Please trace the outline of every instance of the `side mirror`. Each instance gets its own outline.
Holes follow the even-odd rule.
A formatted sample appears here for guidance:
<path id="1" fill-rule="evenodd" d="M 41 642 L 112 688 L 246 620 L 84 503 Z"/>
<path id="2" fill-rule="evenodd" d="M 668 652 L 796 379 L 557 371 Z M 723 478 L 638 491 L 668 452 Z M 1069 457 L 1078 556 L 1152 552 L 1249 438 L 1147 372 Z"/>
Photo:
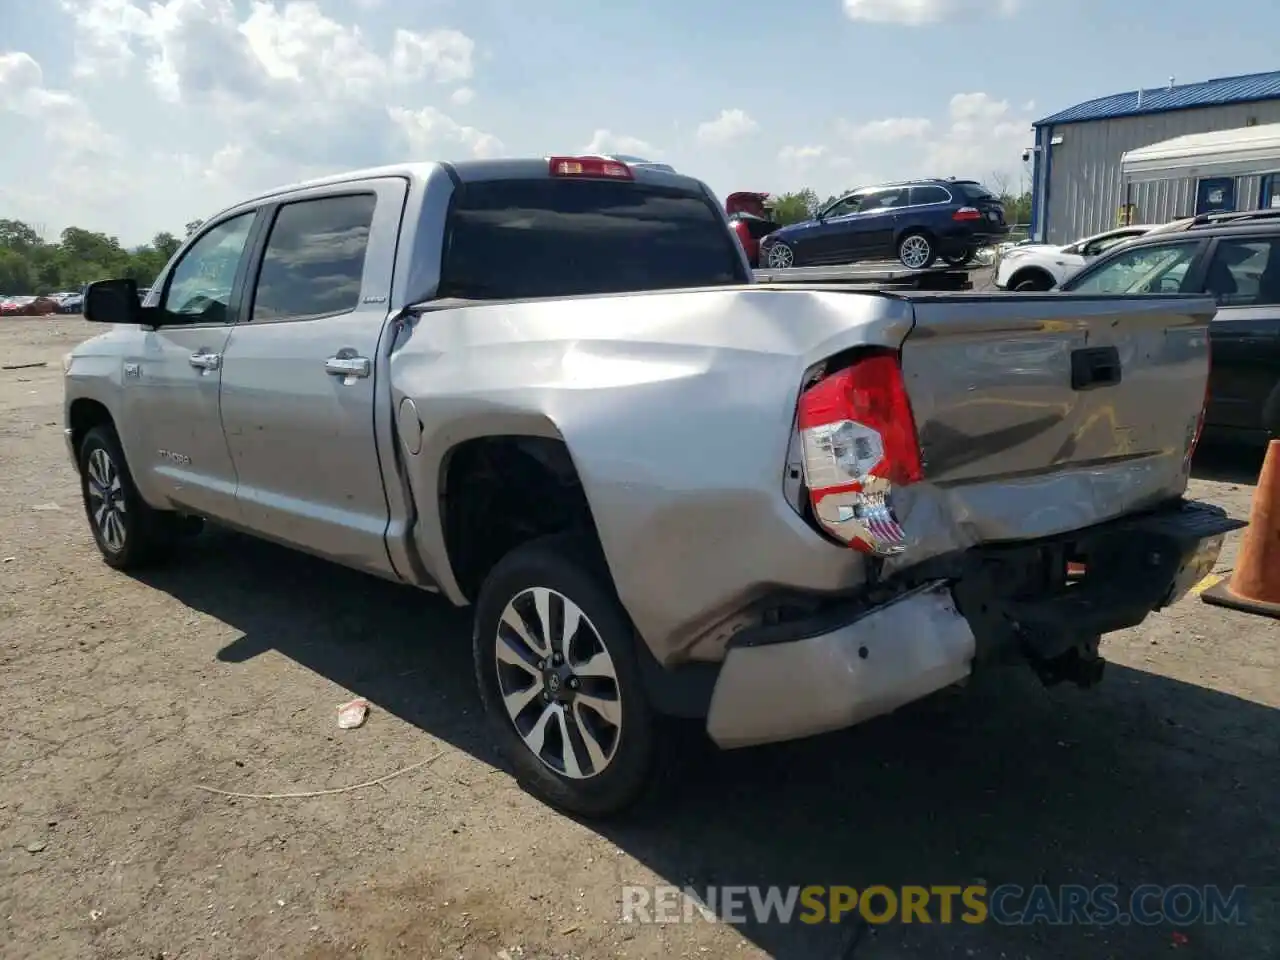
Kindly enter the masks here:
<path id="1" fill-rule="evenodd" d="M 98 281 L 89 284 L 84 292 L 83 312 L 86 320 L 97 323 L 120 324 L 139 324 L 144 322 L 137 282 L 132 279 L 123 278 Z"/>

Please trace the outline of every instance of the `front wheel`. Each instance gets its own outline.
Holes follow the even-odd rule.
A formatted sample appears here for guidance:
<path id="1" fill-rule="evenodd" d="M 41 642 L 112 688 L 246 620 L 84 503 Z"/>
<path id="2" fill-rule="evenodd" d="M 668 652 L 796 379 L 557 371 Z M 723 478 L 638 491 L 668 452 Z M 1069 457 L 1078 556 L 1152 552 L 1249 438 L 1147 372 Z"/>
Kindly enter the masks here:
<path id="1" fill-rule="evenodd" d="M 794 266 L 795 257 L 793 249 L 784 241 L 777 241 L 769 250 L 767 257 L 767 264 L 770 269 L 785 269 Z"/>
<path id="2" fill-rule="evenodd" d="M 1019 280 L 1013 285 L 1013 290 L 1021 292 L 1045 292 L 1051 289 L 1054 285 L 1052 279 L 1046 276 L 1035 274 Z"/>
<path id="3" fill-rule="evenodd" d="M 519 547 L 497 564 L 484 583 L 477 603 L 473 651 L 480 696 L 503 753 L 511 762 L 522 785 L 545 802 L 574 814 L 601 817 L 621 812 L 641 797 L 651 781 L 655 751 L 654 719 L 643 690 L 633 644 L 638 641 L 626 615 L 584 544 L 574 538 L 552 537 Z"/>
<path id="4" fill-rule="evenodd" d="M 197 518 L 190 518 L 155 510 L 144 501 L 136 488 L 115 430 L 108 426 L 100 426 L 88 431 L 78 450 L 83 503 L 90 528 L 103 559 L 111 567 L 123 570 L 141 567 L 159 558 L 177 540 L 197 533 L 203 523 Z"/>
<path id="5" fill-rule="evenodd" d="M 899 242 L 897 251 L 900 262 L 909 269 L 924 269 L 932 265 L 936 258 L 936 253 L 928 236 L 919 232 L 906 234 Z"/>

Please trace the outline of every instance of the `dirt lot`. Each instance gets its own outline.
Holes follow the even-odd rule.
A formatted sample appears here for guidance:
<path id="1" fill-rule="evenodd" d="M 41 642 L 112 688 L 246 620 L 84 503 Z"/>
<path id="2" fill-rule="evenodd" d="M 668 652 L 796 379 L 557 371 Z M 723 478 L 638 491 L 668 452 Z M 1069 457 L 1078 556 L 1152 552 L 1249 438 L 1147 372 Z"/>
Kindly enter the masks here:
<path id="1" fill-rule="evenodd" d="M 77 318 L 0 321 L 0 365 L 47 361 L 47 367 L 0 371 L 0 691 L 9 729 L 0 744 L 0 945 L 4 957 L 497 957 L 821 957 L 1138 958 L 1164 956 L 1259 958 L 1280 953 L 1280 629 L 1275 622 L 1217 610 L 1191 599 L 1108 643 L 1113 665 L 1100 689 L 1045 689 L 1017 672 L 839 735 L 723 756 L 703 749 L 690 730 L 686 782 L 667 808 L 600 830 L 554 814 L 517 789 L 491 751 L 472 688 L 465 616 L 428 597 L 225 533 L 204 536 L 180 563 L 140 580 L 110 571 L 92 550 L 61 436 L 61 353 L 95 331 Z M 1249 925 L 1188 928 L 1185 943 L 1170 927 L 834 926 L 622 925 L 618 905 L 622 883 L 927 885 L 975 883 L 1248 884 Z M 1202 466 L 1193 491 L 1246 516 L 1257 459 L 1216 456 Z M 376 787 L 311 799 L 231 800 L 197 788 L 252 792 L 308 791 L 357 784 L 435 756 L 435 762 Z M 367 724 L 354 732 L 335 729 L 335 706 L 357 694 L 375 704 Z"/>

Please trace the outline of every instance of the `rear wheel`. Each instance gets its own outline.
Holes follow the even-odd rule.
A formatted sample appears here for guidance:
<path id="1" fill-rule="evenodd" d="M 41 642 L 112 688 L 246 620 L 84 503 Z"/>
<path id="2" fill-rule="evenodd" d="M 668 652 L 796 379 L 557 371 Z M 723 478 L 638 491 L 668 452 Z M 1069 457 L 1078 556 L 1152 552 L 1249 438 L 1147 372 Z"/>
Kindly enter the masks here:
<path id="1" fill-rule="evenodd" d="M 794 251 L 785 241 L 777 241 L 769 250 L 767 258 L 767 264 L 769 268 L 778 269 L 785 269 L 794 266 Z"/>
<path id="2" fill-rule="evenodd" d="M 898 258 L 903 265 L 909 269 L 924 269 L 932 265 L 936 258 L 936 253 L 930 238 L 925 234 L 918 231 L 904 235 L 899 242 L 897 250 Z"/>
<path id="3" fill-rule="evenodd" d="M 947 265 L 955 267 L 962 266 L 970 262 L 973 258 L 973 252 L 968 248 L 958 253 L 943 255 L 942 258 Z"/>
<path id="4" fill-rule="evenodd" d="M 642 689 L 630 622 L 588 548 L 574 537 L 554 536 L 519 547 L 500 561 L 485 581 L 477 603 L 473 650 L 480 695 L 503 754 L 511 761 L 520 784 L 546 803 L 577 814 L 600 817 L 620 812 L 640 798 L 650 784 L 655 752 L 654 718 Z"/>

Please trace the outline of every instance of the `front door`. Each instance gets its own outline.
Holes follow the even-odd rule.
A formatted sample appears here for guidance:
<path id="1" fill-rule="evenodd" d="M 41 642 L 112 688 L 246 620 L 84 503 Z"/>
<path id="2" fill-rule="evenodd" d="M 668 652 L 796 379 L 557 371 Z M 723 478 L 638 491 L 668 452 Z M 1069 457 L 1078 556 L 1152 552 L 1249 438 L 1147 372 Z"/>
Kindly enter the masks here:
<path id="1" fill-rule="evenodd" d="M 374 427 L 375 403 L 391 403 L 388 383 L 380 381 L 379 352 L 387 317 L 397 239 L 406 186 L 400 178 L 366 182 L 345 195 L 322 189 L 279 206 L 266 238 L 256 287 L 246 298 L 246 319 L 233 330 L 223 366 L 222 417 L 239 482 L 237 496 L 242 523 L 263 536 L 375 573 L 395 575 L 384 545 L 389 516 L 380 457 L 391 457 L 391 451 L 378 449 Z"/>
<path id="2" fill-rule="evenodd" d="M 823 212 L 821 221 L 808 228 L 804 241 L 804 263 L 814 265 L 826 265 L 846 262 L 843 258 L 851 242 L 849 235 L 856 228 L 857 210 L 862 200 L 861 195 L 852 195 L 837 202 Z"/>
<path id="3" fill-rule="evenodd" d="M 1205 273 L 1204 292 L 1212 293 L 1220 306 L 1210 326 L 1211 350 L 1210 400 L 1206 420 L 1210 425 L 1251 431 L 1263 429 L 1263 410 L 1280 377 L 1280 241 L 1280 236 L 1227 238 L 1217 241 Z"/>
<path id="4" fill-rule="evenodd" d="M 236 316 L 235 304 L 243 279 L 248 241 L 256 214 L 252 210 L 209 225 L 170 270 L 159 299 L 160 319 L 156 329 L 144 331 L 138 352 L 124 357 L 122 375 L 124 409 L 122 441 L 136 481 L 150 503 L 169 503 L 188 512 L 217 519 L 234 517 L 236 477 L 220 421 L 219 395 L 223 356 Z"/>
<path id="5" fill-rule="evenodd" d="M 900 209 L 908 205 L 908 187 L 896 187 L 881 190 L 865 198 L 857 218 L 857 231 L 850 234 L 851 244 L 845 252 L 847 261 L 897 258 L 894 242 L 895 229 Z"/>

